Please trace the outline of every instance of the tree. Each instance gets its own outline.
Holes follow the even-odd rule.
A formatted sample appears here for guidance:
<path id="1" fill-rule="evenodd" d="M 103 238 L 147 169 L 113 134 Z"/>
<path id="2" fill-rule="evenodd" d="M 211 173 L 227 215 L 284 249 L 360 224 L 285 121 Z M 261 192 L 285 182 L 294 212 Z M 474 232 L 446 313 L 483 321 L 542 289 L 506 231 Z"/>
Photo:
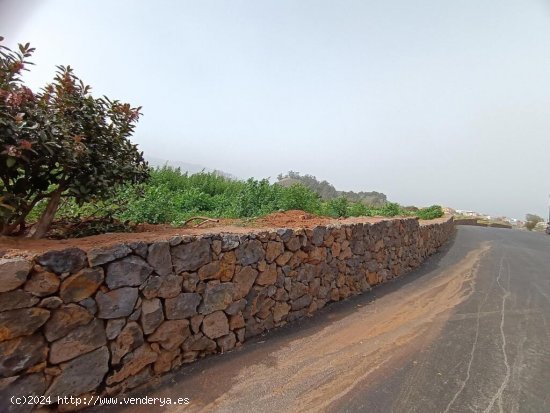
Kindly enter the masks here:
<path id="1" fill-rule="evenodd" d="M 142 182 L 148 178 L 149 169 L 137 147 L 129 141 L 139 117 L 141 108 L 106 98 L 94 98 L 90 93 L 90 87 L 77 77 L 69 66 L 58 66 L 54 80 L 36 94 L 23 84 L 20 75 L 30 63 L 26 60 L 35 52 L 28 43 L 15 52 L 0 44 L 0 234 L 7 235 L 25 232 L 27 215 L 40 201 L 46 204 L 44 212 L 30 232 L 33 237 L 40 238 L 47 232 L 63 197 L 73 197 L 78 203 L 107 198 L 120 184 Z"/>
<path id="2" fill-rule="evenodd" d="M 530 231 L 532 231 L 536 226 L 539 222 L 543 222 L 544 220 L 543 218 L 534 214 L 526 214 L 526 218 L 525 227 Z"/>

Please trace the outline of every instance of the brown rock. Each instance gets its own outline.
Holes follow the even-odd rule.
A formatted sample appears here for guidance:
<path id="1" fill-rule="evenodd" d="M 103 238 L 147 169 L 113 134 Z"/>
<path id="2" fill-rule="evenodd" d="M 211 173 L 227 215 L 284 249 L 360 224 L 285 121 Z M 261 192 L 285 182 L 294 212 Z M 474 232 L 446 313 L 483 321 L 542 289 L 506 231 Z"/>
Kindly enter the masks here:
<path id="1" fill-rule="evenodd" d="M 155 374 L 159 374 L 167 372 L 172 369 L 172 363 L 175 358 L 180 354 L 180 349 L 176 348 L 175 350 L 169 351 L 162 351 L 159 355 L 153 366 L 153 371 L 154 369 Z"/>
<path id="2" fill-rule="evenodd" d="M 272 306 L 273 307 L 275 303 L 275 301 L 269 298 L 264 298 L 266 299 L 261 300 L 260 305 L 258 311 L 256 315 L 258 318 L 265 319 L 270 315 L 271 311 L 270 311 Z"/>
<path id="3" fill-rule="evenodd" d="M 238 272 L 237 272 L 233 278 L 234 288 L 234 299 L 237 300 L 246 296 L 250 290 L 255 281 L 258 274 L 256 270 L 249 266 L 243 268 Z"/>
<path id="4" fill-rule="evenodd" d="M 58 290 L 60 283 L 60 279 L 56 274 L 49 272 L 39 272 L 37 273 L 33 273 L 30 278 L 26 283 L 24 289 L 28 292 L 32 293 L 33 295 L 41 297 L 53 294 Z"/>
<path id="5" fill-rule="evenodd" d="M 166 275 L 168 276 L 160 277 L 162 280 L 159 290 L 158 288 L 158 297 L 165 298 L 174 298 L 182 292 L 182 287 L 183 277 L 174 275 Z"/>
<path id="6" fill-rule="evenodd" d="M 153 332 L 160 325 L 164 319 L 162 304 L 158 297 L 150 300 L 144 299 L 141 308 L 141 322 L 144 334 L 149 334 Z"/>
<path id="7" fill-rule="evenodd" d="M 301 245 L 299 238 L 297 236 L 293 236 L 286 242 L 285 243 L 286 248 L 291 251 L 294 252 L 300 249 Z"/>
<path id="8" fill-rule="evenodd" d="M 98 349 L 83 355 L 66 363 L 61 364 L 62 373 L 55 378 L 45 394 L 45 396 L 49 396 L 55 399 L 58 397 L 63 397 L 68 395 L 77 396 L 90 391 L 96 390 L 108 370 L 109 353 L 106 347 L 102 347 Z"/>
<path id="9" fill-rule="evenodd" d="M 0 292 L 5 292 L 13 290 L 22 285 L 26 280 L 31 268 L 31 262 L 23 258 L 8 258 L 10 259 L 0 258 Z"/>
<path id="10" fill-rule="evenodd" d="M 93 267 L 105 264 L 112 261 L 122 258 L 132 253 L 132 250 L 127 246 L 123 244 L 120 244 L 105 248 L 92 249 L 88 253 L 88 258 L 90 267 Z"/>
<path id="11" fill-rule="evenodd" d="M 234 251 L 231 251 L 224 253 L 220 260 L 220 267 L 219 271 L 220 277 L 220 281 L 224 282 L 229 281 L 233 278 L 235 272 L 236 262 L 236 257 Z"/>
<path id="12" fill-rule="evenodd" d="M 324 227 L 318 226 L 320 227 L 316 227 L 312 230 L 311 241 L 313 245 L 318 246 L 322 245 L 324 240 L 324 237 L 326 233 L 326 228 Z"/>
<path id="13" fill-rule="evenodd" d="M 283 288 L 277 288 L 276 292 L 273 298 L 277 301 L 285 301 L 285 302 L 289 299 L 288 292 Z"/>
<path id="14" fill-rule="evenodd" d="M 216 341 L 221 352 L 223 353 L 235 347 L 236 341 L 235 334 L 231 331 L 229 334 L 219 338 Z"/>
<path id="15" fill-rule="evenodd" d="M 214 254 L 218 255 L 221 253 L 222 249 L 222 241 L 220 240 L 214 240 L 212 243 L 212 249 L 214 253 Z"/>
<path id="16" fill-rule="evenodd" d="M 236 257 L 239 264 L 243 266 L 247 266 L 256 263 L 261 260 L 263 260 L 265 256 L 265 252 L 263 246 L 261 242 L 257 240 L 251 240 L 239 246 L 236 251 Z"/>
<path id="17" fill-rule="evenodd" d="M 194 273 L 189 273 L 185 272 L 181 274 L 183 279 L 182 288 L 183 292 L 196 292 L 198 281 L 199 283 L 198 275 L 195 271 Z"/>
<path id="18" fill-rule="evenodd" d="M 226 309 L 233 301 L 234 287 L 233 283 L 210 284 L 210 282 L 205 289 L 203 301 L 199 307 L 199 314 L 209 314 L 215 311 Z"/>
<path id="19" fill-rule="evenodd" d="M 283 320 L 289 312 L 291 307 L 290 305 L 285 302 L 276 302 L 274 306 L 272 311 L 273 313 L 273 319 L 275 322 L 279 322 Z"/>
<path id="20" fill-rule="evenodd" d="M 273 241 L 269 241 L 267 245 L 266 252 L 266 257 L 265 257 L 268 263 L 271 263 L 277 259 L 284 251 L 284 246 L 282 242 Z"/>
<path id="21" fill-rule="evenodd" d="M 229 306 L 225 309 L 225 313 L 229 315 L 235 315 L 244 310 L 245 307 L 248 301 L 244 298 L 234 302 Z"/>
<path id="22" fill-rule="evenodd" d="M 87 309 L 90 314 L 94 316 L 97 312 L 97 305 L 94 299 L 90 297 L 87 298 L 79 302 L 79 306 L 80 305 Z"/>
<path id="23" fill-rule="evenodd" d="M 326 248 L 322 247 L 314 247 L 309 253 L 308 263 L 309 262 L 314 264 L 318 264 L 326 260 L 327 257 Z"/>
<path id="24" fill-rule="evenodd" d="M 227 318 L 223 311 L 218 311 L 205 316 L 202 325 L 202 332 L 209 338 L 213 339 L 229 334 L 229 326 Z"/>
<path id="25" fill-rule="evenodd" d="M 204 280 L 219 279 L 220 275 L 220 270 L 221 266 L 219 261 L 216 261 L 209 263 L 199 269 L 198 273 L 199 277 L 200 280 Z"/>
<path id="26" fill-rule="evenodd" d="M 299 310 L 308 306 L 309 306 L 312 301 L 312 297 L 308 294 L 306 294 L 291 302 L 291 307 L 293 311 L 298 310 Z"/>
<path id="27" fill-rule="evenodd" d="M 107 265 L 105 281 L 107 285 L 110 289 L 115 289 L 120 287 L 133 286 L 139 286 L 144 283 L 147 278 L 152 272 L 153 268 L 146 263 L 142 258 L 132 255 L 121 260 L 110 263 Z"/>
<path id="28" fill-rule="evenodd" d="M 93 295 L 102 283 L 104 278 L 103 269 L 101 268 L 86 268 L 79 272 L 65 279 L 61 285 L 60 292 L 60 297 L 65 303 L 74 302 L 78 302 L 87 298 Z"/>
<path id="29" fill-rule="evenodd" d="M 200 327 L 204 318 L 204 316 L 202 315 L 196 315 L 190 319 L 190 324 L 192 332 L 196 334 L 197 333 L 200 331 Z"/>
<path id="30" fill-rule="evenodd" d="M 44 326 L 43 330 L 46 338 L 50 343 L 66 335 L 71 331 L 78 327 L 88 324 L 93 318 L 87 309 L 75 304 L 69 304 L 51 312 L 51 316 Z"/>
<path id="31" fill-rule="evenodd" d="M 172 260 L 176 273 L 180 273 L 184 271 L 195 271 L 211 261 L 211 255 L 210 244 L 207 239 L 202 238 L 186 244 L 182 244 L 172 247 Z"/>
<path id="32" fill-rule="evenodd" d="M 60 307 L 63 303 L 63 302 L 60 297 L 54 296 L 50 296 L 52 297 L 47 297 L 42 299 L 39 304 L 39 307 L 50 309 L 56 309 Z"/>
<path id="33" fill-rule="evenodd" d="M 53 364 L 57 364 L 74 358 L 94 350 L 106 344 L 106 338 L 102 320 L 95 319 L 87 325 L 78 327 L 60 339 L 54 342 L 50 346 L 49 361 Z"/>
<path id="34" fill-rule="evenodd" d="M 106 327 L 106 336 L 108 340 L 114 340 L 120 333 L 122 329 L 125 325 L 126 323 L 126 319 L 124 318 L 120 318 L 118 319 L 111 319 L 107 320 Z"/>
<path id="35" fill-rule="evenodd" d="M 239 237 L 236 235 L 229 234 L 226 234 L 222 235 L 222 251 L 228 251 L 233 250 L 239 246 L 240 244 Z"/>
<path id="36" fill-rule="evenodd" d="M 163 277 L 152 275 L 154 276 L 150 276 L 140 288 L 144 297 L 147 299 L 151 299 L 157 297 L 160 288 L 162 284 Z"/>
<path id="37" fill-rule="evenodd" d="M 197 314 L 197 307 L 201 300 L 201 295 L 194 293 L 180 293 L 177 297 L 166 299 L 165 301 L 166 319 L 180 319 L 189 318 Z"/>
<path id="38" fill-rule="evenodd" d="M 150 342 L 158 342 L 165 350 L 174 350 L 182 344 L 186 338 L 190 336 L 189 325 L 188 320 L 167 320 L 162 323 L 152 335 L 148 336 L 147 340 Z"/>
<path id="39" fill-rule="evenodd" d="M 376 272 L 372 272 L 370 270 L 367 274 L 367 280 L 370 285 L 375 285 L 379 283 L 378 275 Z"/>
<path id="40" fill-rule="evenodd" d="M 289 294 L 290 299 L 293 301 L 297 299 L 307 293 L 308 293 L 309 289 L 308 286 L 300 282 L 292 282 L 292 285 Z"/>
<path id="41" fill-rule="evenodd" d="M 158 354 L 152 350 L 148 344 L 144 344 L 131 353 L 130 353 L 128 358 L 122 368 L 107 378 L 106 384 L 109 385 L 120 382 L 125 379 L 138 373 L 146 366 L 155 362 L 158 358 Z"/>
<path id="42" fill-rule="evenodd" d="M 13 376 L 30 367 L 46 360 L 48 349 L 43 337 L 39 334 L 33 334 L 35 335 L 20 337 L 0 343 L 0 377 L 6 377 Z"/>
<path id="43" fill-rule="evenodd" d="M 49 251 L 42 255 L 36 258 L 36 262 L 49 270 L 58 274 L 69 273 L 74 273 L 83 269 L 86 265 L 86 253 L 78 248 L 69 248 L 61 251 Z"/>
<path id="44" fill-rule="evenodd" d="M 50 315 L 50 311 L 40 308 L 25 308 L 21 309 L 9 310 L 0 313 L 0 342 L 22 336 L 31 335 L 47 321 Z"/>
<path id="45" fill-rule="evenodd" d="M 229 328 L 230 330 L 234 330 L 245 327 L 245 323 L 244 318 L 242 314 L 238 314 L 230 316 L 229 321 Z"/>
<path id="46" fill-rule="evenodd" d="M 242 328 L 234 331 L 235 334 L 239 343 L 243 343 L 245 341 L 246 329 L 247 328 Z"/>
<path id="47" fill-rule="evenodd" d="M 96 295 L 96 300 L 99 310 L 97 317 L 106 319 L 117 318 L 128 316 L 132 313 L 138 297 L 138 288 L 123 287 L 106 293 L 98 292 Z"/>
<path id="48" fill-rule="evenodd" d="M 334 241 L 331 247 L 331 252 L 333 257 L 338 257 L 341 251 L 341 247 L 340 243 Z"/>
<path id="49" fill-rule="evenodd" d="M 276 260 L 277 265 L 281 266 L 285 266 L 290 260 L 293 257 L 293 253 L 289 251 L 285 251 L 282 255 L 279 256 Z"/>
<path id="50" fill-rule="evenodd" d="M 147 242 L 143 241 L 135 241 L 137 242 L 132 242 L 127 244 L 127 246 L 131 248 L 133 252 L 143 258 L 147 258 L 148 250 L 148 246 Z"/>
<path id="51" fill-rule="evenodd" d="M 257 267 L 256 267 L 259 272 L 262 272 L 266 270 L 267 268 L 267 262 L 265 260 L 261 260 L 263 261 L 258 262 Z"/>
<path id="52" fill-rule="evenodd" d="M 151 267 L 153 267 L 156 273 L 162 276 L 172 274 L 172 261 L 170 253 L 170 246 L 168 241 L 157 241 L 149 246 L 148 252 L 147 261 Z"/>
<path id="53" fill-rule="evenodd" d="M 121 359 L 127 354 L 143 344 L 144 340 L 142 331 L 139 325 L 135 321 L 130 321 L 122 330 L 114 342 L 111 343 L 110 347 L 112 356 L 111 363 L 114 364 L 119 364 Z"/>
<path id="54" fill-rule="evenodd" d="M 35 297 L 31 294 L 20 289 L 11 291 L 0 293 L 0 311 L 12 310 L 16 309 L 32 307 L 38 303 L 39 299 Z"/>
<path id="55" fill-rule="evenodd" d="M 216 350 L 216 342 L 203 335 L 200 333 L 192 337 L 188 338 L 184 344 L 184 349 L 194 351 L 204 351 L 211 352 Z"/>
<path id="56" fill-rule="evenodd" d="M 276 264 L 272 264 L 267 267 L 265 271 L 259 273 L 258 277 L 255 279 L 256 284 L 264 286 L 271 285 L 275 284 L 275 283 L 277 279 L 277 269 Z"/>

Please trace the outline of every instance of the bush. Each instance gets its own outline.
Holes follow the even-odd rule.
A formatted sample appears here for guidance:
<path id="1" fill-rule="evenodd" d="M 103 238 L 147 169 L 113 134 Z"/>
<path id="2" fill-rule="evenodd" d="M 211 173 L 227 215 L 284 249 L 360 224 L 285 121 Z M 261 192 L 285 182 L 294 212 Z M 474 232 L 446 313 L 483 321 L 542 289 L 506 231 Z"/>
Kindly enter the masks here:
<path id="1" fill-rule="evenodd" d="M 438 218 L 442 217 L 444 214 L 444 212 L 441 206 L 437 205 L 432 205 L 432 206 L 424 208 L 422 208 L 415 212 L 416 216 L 418 216 L 420 219 L 427 220 Z"/>
<path id="2" fill-rule="evenodd" d="M 379 209 L 380 216 L 381 215 L 387 217 L 391 217 L 399 215 L 407 215 L 406 211 L 405 211 L 396 203 L 386 203 L 383 207 Z"/>
<path id="3" fill-rule="evenodd" d="M 277 185 L 276 187 L 280 193 L 278 201 L 278 209 L 287 210 L 303 210 L 310 213 L 317 213 L 320 209 L 321 205 L 320 198 L 315 192 L 300 184 L 295 184 L 287 188 Z"/>
<path id="4" fill-rule="evenodd" d="M 349 216 L 348 210 L 349 202 L 345 197 L 339 197 L 325 202 L 322 208 L 322 214 L 333 217 L 340 217 L 344 218 Z"/>
<path id="5" fill-rule="evenodd" d="M 356 202 L 350 204 L 348 210 L 348 215 L 353 217 L 364 216 L 370 216 L 372 212 L 365 204 Z"/>

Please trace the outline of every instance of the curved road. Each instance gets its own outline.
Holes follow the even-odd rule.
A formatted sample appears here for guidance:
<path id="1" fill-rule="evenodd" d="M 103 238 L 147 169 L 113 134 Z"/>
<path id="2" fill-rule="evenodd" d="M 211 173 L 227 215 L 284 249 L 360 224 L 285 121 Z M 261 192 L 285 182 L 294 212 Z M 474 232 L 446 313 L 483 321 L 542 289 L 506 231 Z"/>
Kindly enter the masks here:
<path id="1" fill-rule="evenodd" d="M 550 412 L 550 237 L 526 232 L 475 227 L 459 227 L 454 239 L 416 271 L 361 296 L 328 306 L 313 318 L 298 322 L 250 342 L 237 351 L 203 360 L 164 377 L 133 395 L 157 397 L 190 397 L 191 403 L 186 406 L 132 406 L 127 412 L 461 412 Z"/>

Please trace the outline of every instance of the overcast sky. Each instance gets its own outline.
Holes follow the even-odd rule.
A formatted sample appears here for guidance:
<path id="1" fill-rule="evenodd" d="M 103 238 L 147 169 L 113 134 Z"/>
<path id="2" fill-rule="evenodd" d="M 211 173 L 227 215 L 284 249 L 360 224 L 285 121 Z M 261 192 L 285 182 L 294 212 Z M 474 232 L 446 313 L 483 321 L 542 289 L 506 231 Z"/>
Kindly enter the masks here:
<path id="1" fill-rule="evenodd" d="M 547 217 L 550 161 L 550 0 L 294 1 L 224 1 L 0 0 L 0 31 L 9 46 L 28 41 L 37 48 L 32 71 L 25 77 L 34 88 L 51 80 L 57 64 L 71 64 L 78 75 L 93 87 L 94 93 L 142 105 L 144 113 L 133 139 L 147 155 L 161 158 L 200 164 L 242 177 L 272 177 L 289 170 L 312 174 L 344 190 L 376 190 L 386 193 L 390 199 L 406 205 L 442 205 L 519 218 L 530 212 Z"/>

